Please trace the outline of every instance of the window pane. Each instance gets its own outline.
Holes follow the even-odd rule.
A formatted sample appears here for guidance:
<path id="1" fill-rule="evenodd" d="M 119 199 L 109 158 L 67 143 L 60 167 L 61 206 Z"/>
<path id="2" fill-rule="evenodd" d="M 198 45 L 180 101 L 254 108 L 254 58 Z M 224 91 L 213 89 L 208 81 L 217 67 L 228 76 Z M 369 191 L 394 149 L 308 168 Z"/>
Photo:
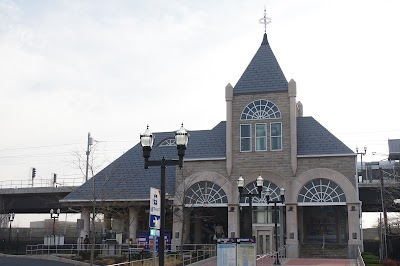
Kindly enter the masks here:
<path id="1" fill-rule="evenodd" d="M 241 125 L 241 138 L 248 137 L 250 137 L 250 125 Z"/>
<path id="2" fill-rule="evenodd" d="M 271 138 L 271 149 L 274 150 L 280 150 L 281 148 L 281 138 L 279 137 L 275 137 Z"/>
<path id="3" fill-rule="evenodd" d="M 250 151 L 250 138 L 242 138 L 241 141 L 241 151 Z"/>
<path id="4" fill-rule="evenodd" d="M 256 137 L 265 137 L 266 135 L 266 125 L 264 124 L 256 124 Z"/>
<path id="5" fill-rule="evenodd" d="M 279 123 L 272 123 L 271 126 L 271 136 L 281 136 L 281 124 Z"/>
<path id="6" fill-rule="evenodd" d="M 256 150 L 266 150 L 266 141 L 265 137 L 263 138 L 257 138 L 256 141 Z"/>

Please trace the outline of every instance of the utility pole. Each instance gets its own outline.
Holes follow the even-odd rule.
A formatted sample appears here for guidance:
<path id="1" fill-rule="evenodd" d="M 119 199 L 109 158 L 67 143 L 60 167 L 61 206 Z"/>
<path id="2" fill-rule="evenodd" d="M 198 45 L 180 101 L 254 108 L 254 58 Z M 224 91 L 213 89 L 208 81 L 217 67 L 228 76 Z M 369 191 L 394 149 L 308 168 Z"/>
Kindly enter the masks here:
<path id="1" fill-rule="evenodd" d="M 383 258 L 387 258 L 388 257 L 387 250 L 387 214 L 385 202 L 385 199 L 383 191 L 384 188 L 383 171 L 381 167 L 379 168 L 380 184 L 381 200 L 383 216 L 384 216 L 383 233 L 383 249 L 382 254 L 383 252 Z"/>
<path id="2" fill-rule="evenodd" d="M 88 181 L 88 177 L 89 163 L 90 147 L 93 143 L 93 140 L 89 131 L 88 135 L 87 146 L 86 157 L 87 155 L 86 160 L 86 173 L 85 178 L 86 176 L 86 181 Z"/>

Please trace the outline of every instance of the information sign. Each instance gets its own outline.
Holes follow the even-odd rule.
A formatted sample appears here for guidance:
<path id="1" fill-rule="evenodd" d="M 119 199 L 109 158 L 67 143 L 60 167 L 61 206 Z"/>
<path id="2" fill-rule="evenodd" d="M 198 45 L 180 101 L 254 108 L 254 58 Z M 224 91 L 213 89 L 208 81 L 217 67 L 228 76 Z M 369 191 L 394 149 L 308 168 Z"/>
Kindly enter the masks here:
<path id="1" fill-rule="evenodd" d="M 161 203 L 160 190 L 155 188 L 150 187 L 150 206 L 149 223 L 149 227 L 152 228 L 160 229 L 160 217 Z"/>

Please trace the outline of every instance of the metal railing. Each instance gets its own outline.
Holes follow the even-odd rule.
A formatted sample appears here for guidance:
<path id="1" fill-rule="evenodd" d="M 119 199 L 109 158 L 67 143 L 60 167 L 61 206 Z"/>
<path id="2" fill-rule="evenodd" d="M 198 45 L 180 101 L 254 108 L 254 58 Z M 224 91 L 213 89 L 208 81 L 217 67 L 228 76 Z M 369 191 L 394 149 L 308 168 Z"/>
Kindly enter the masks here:
<path id="1" fill-rule="evenodd" d="M 278 251 L 270 252 L 266 254 L 257 255 L 256 261 L 256 265 L 259 266 L 270 266 L 275 265 L 277 258 L 277 256 L 279 260 L 282 265 L 282 259 L 286 257 L 286 250 L 288 246 L 289 245 L 285 245 L 285 246 L 278 248 Z"/>
<path id="2" fill-rule="evenodd" d="M 361 247 L 358 247 L 357 254 L 357 265 L 360 266 L 365 266 L 364 259 L 363 261 L 362 254 L 360 248 Z"/>
<path id="3" fill-rule="evenodd" d="M 175 253 L 171 252 L 167 253 L 165 257 L 165 265 L 173 266 L 174 265 L 188 265 L 217 255 L 216 246 L 212 244 L 202 245 L 191 244 L 193 245 L 185 245 L 183 250 Z M 47 245 L 40 244 L 36 245 L 28 245 L 26 248 L 26 255 L 72 255 L 79 256 L 81 252 L 90 252 L 91 245 L 77 244 L 61 245 Z M 148 253 L 150 251 L 145 251 L 137 245 L 131 245 L 125 244 L 117 245 L 108 249 L 106 244 L 95 244 L 95 253 L 97 253 L 101 256 L 120 256 L 127 255 L 132 248 L 136 250 L 140 249 Z M 115 266 L 121 266 L 152 265 L 152 258 L 144 259 L 121 263 L 111 265 Z"/>
<path id="4" fill-rule="evenodd" d="M 168 266 L 183 265 L 187 265 L 207 259 L 213 257 L 215 257 L 217 253 L 215 244 L 185 244 L 181 252 L 175 253 L 170 253 L 165 256 L 165 265 Z M 153 258 L 131 261 L 109 265 L 110 266 L 136 266 L 138 265 L 149 266 L 153 265 Z M 158 264 L 158 257 L 156 257 L 156 264 Z"/>
<path id="5" fill-rule="evenodd" d="M 34 179 L 33 181 L 28 179 L 26 180 L 12 180 L 0 181 L 0 189 L 12 189 L 25 188 L 29 188 L 36 187 L 34 188 L 47 187 L 57 187 L 55 186 L 61 187 L 72 186 L 72 187 L 76 186 L 80 186 L 84 183 L 84 179 L 83 177 L 81 178 L 68 178 L 58 179 L 55 185 L 53 182 L 53 179 Z"/>

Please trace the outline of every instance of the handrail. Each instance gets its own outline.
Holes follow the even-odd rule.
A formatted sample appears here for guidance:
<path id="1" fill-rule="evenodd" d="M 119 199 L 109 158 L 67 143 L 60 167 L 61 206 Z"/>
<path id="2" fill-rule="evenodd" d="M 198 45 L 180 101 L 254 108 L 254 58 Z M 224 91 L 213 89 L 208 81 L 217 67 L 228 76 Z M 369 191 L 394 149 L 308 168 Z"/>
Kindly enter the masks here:
<path id="1" fill-rule="evenodd" d="M 360 247 L 358 247 L 357 256 L 357 265 L 360 266 L 365 266 L 365 263 L 362 257 L 362 253 L 361 252 Z"/>
<path id="2" fill-rule="evenodd" d="M 178 253 L 173 254 L 171 253 L 166 255 L 166 259 L 172 261 L 165 265 L 176 265 L 176 263 L 183 263 L 183 265 L 187 265 L 196 262 L 212 257 L 216 256 L 216 246 L 213 244 L 206 245 L 194 244 L 185 245 L 185 249 Z M 90 251 L 90 245 L 86 246 L 82 244 L 50 245 L 39 244 L 35 245 L 26 245 L 26 255 L 43 255 L 56 254 L 79 255 L 80 252 L 85 251 L 85 252 Z M 119 244 L 117 250 L 116 248 L 112 248 L 108 249 L 106 244 L 95 244 L 95 251 L 99 251 L 103 253 L 115 252 L 116 250 L 120 253 L 129 252 L 128 247 L 138 247 L 137 245 Z M 111 264 L 114 266 L 125 266 L 144 265 L 145 262 L 152 261 L 152 258 L 148 259 L 145 259 L 115 264 Z"/>
<path id="3" fill-rule="evenodd" d="M 165 265 L 177 265 L 178 263 L 182 263 L 182 265 L 188 265 L 197 262 L 201 261 L 208 258 L 215 257 L 217 252 L 215 245 L 199 245 L 204 247 L 202 249 L 186 250 L 179 253 L 173 254 L 169 254 L 165 256 L 166 260 Z M 151 262 L 152 258 L 147 259 L 138 260 L 108 265 L 109 266 L 127 266 L 146 265 L 145 262 Z M 196 244 L 192 246 L 200 246 Z M 159 259 L 157 255 L 156 260 Z M 184 245 L 187 246 L 189 245 Z"/>
<path id="4" fill-rule="evenodd" d="M 279 248 L 278 247 L 278 251 L 269 252 L 265 254 L 261 254 L 257 255 L 256 261 L 258 266 L 270 266 L 275 265 L 276 260 L 277 256 L 281 261 L 282 259 L 282 258 L 286 257 L 286 254 L 284 254 L 288 246 L 289 245 L 285 245 Z"/>

